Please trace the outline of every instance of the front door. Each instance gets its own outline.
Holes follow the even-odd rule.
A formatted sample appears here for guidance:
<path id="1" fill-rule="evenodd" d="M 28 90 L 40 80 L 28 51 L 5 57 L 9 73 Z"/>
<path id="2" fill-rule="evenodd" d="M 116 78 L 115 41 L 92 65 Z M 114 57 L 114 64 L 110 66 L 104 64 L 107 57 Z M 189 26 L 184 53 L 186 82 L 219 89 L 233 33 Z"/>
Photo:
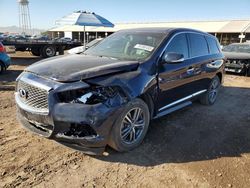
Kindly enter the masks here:
<path id="1" fill-rule="evenodd" d="M 158 98 L 158 107 L 159 111 L 165 110 L 165 107 L 182 99 L 193 93 L 192 82 L 194 71 L 193 63 L 189 56 L 189 47 L 188 43 L 187 34 L 181 33 L 174 36 L 167 45 L 166 49 L 163 56 L 167 53 L 172 52 L 178 53 L 184 55 L 184 61 L 180 63 L 172 64 L 161 64 L 160 62 L 158 73 L 158 79 L 160 92 Z"/>

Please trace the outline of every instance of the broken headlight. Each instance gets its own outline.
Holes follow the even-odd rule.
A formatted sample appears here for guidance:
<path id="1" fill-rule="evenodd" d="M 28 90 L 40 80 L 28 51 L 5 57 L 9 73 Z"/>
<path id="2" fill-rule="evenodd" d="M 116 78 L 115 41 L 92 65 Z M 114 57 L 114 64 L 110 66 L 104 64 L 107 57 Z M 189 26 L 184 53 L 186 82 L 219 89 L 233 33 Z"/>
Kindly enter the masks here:
<path id="1" fill-rule="evenodd" d="M 62 102 L 68 103 L 72 103 L 89 104 L 89 105 L 94 104 L 103 103 L 107 101 L 109 99 L 113 98 L 117 95 L 118 91 L 118 88 L 116 87 L 94 87 L 92 88 L 73 90 L 61 93 L 58 94 L 59 100 Z"/>

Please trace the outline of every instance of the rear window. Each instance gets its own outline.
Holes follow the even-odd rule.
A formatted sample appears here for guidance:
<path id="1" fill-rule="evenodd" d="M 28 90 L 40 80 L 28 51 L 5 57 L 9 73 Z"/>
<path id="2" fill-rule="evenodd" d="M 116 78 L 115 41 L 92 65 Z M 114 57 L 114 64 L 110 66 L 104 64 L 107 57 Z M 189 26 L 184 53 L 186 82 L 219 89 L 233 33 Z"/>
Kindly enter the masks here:
<path id="1" fill-rule="evenodd" d="M 200 34 L 195 34 L 191 33 L 193 34 L 189 34 L 190 45 L 191 49 L 190 52 L 191 50 L 191 57 L 195 57 L 199 56 L 208 55 L 209 51 L 208 50 L 208 46 L 206 40 L 204 36 Z"/>
<path id="2" fill-rule="evenodd" d="M 220 53 L 220 51 L 217 44 L 218 44 L 216 40 L 214 38 L 210 37 L 206 37 L 208 44 L 210 52 L 210 54 L 215 54 Z"/>

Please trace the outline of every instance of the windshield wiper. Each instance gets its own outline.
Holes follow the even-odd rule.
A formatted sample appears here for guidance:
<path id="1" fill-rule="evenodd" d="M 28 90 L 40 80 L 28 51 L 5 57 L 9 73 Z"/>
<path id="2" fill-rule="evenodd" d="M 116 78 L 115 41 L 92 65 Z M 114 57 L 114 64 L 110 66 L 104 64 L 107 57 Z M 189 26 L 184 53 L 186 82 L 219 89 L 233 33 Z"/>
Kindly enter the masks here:
<path id="1" fill-rule="evenodd" d="M 117 60 L 117 58 L 111 57 L 109 56 L 97 55 L 97 57 L 105 58 L 114 59 L 112 60 Z"/>

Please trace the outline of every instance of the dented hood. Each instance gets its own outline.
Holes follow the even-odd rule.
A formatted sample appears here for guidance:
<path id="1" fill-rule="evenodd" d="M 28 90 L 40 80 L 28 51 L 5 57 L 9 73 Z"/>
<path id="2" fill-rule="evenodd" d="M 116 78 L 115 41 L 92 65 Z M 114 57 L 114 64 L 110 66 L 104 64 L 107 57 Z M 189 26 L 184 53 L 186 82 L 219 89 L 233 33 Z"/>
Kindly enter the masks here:
<path id="1" fill-rule="evenodd" d="M 55 57 L 40 61 L 28 67 L 25 71 L 30 72 L 43 77 L 55 80 L 61 82 L 66 82 L 79 81 L 79 80 L 91 78 L 108 74 L 122 72 L 129 71 L 137 69 L 139 63 L 136 61 L 123 61 L 115 59 L 104 57 L 99 57 L 84 55 L 66 55 L 68 56 Z"/>

